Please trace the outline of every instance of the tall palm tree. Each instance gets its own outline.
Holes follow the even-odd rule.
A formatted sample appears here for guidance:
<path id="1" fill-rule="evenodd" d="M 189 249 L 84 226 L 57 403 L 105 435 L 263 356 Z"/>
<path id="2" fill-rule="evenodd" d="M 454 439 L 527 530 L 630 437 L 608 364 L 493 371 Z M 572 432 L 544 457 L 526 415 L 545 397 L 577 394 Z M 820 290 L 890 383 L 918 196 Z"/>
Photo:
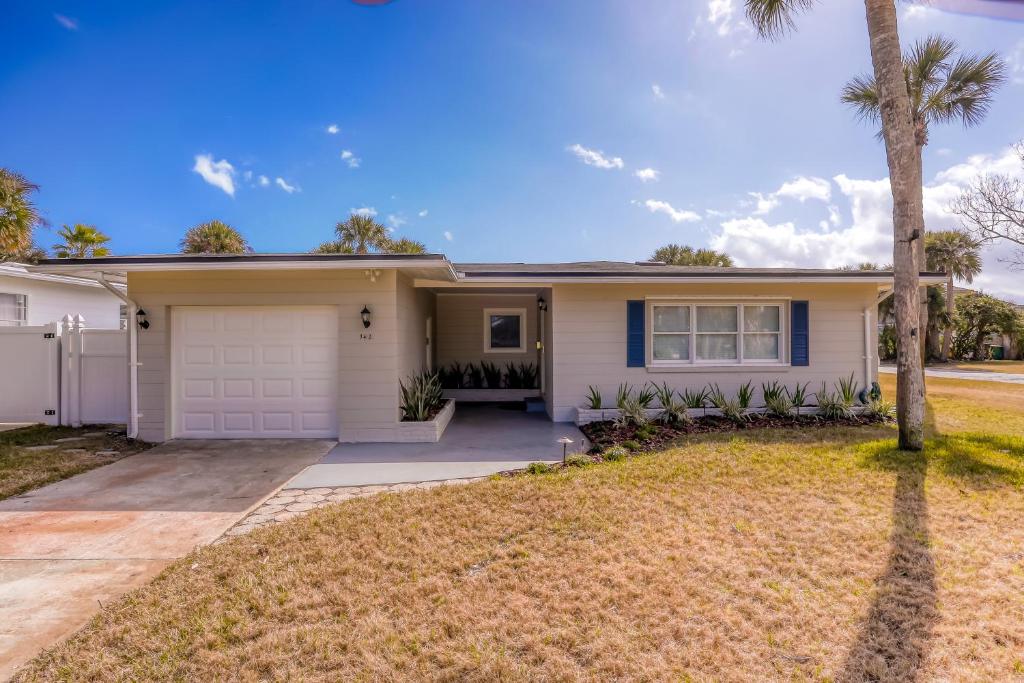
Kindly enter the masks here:
<path id="1" fill-rule="evenodd" d="M 322 254 L 351 254 L 355 253 L 351 245 L 338 240 L 335 240 L 322 243 L 313 249 L 311 253 Z"/>
<path id="2" fill-rule="evenodd" d="M 893 200 L 894 246 L 894 290 L 898 343 L 897 366 L 897 418 L 900 449 L 922 450 L 924 442 L 924 390 L 923 365 L 916 338 L 925 331 L 919 329 L 918 293 L 920 273 L 915 244 L 924 235 L 922 172 L 917 160 L 911 102 L 904 74 L 894 0 L 864 0 L 866 20 L 883 137 L 885 144 Z M 767 38 L 779 37 L 795 27 L 795 16 L 814 7 L 816 0 L 746 0 L 746 13 L 761 36 Z"/>
<path id="3" fill-rule="evenodd" d="M 355 254 L 365 254 L 373 252 L 384 251 L 390 240 L 387 228 L 379 223 L 369 216 L 357 214 L 353 214 L 343 222 L 337 224 L 335 230 L 340 242 L 349 245 Z"/>
<path id="4" fill-rule="evenodd" d="M 930 232 L 926 237 L 927 269 L 943 272 L 947 275 L 945 298 L 946 312 L 951 320 L 955 312 L 954 278 L 971 284 L 974 277 L 980 273 L 982 267 L 979 243 L 965 232 L 954 230 Z M 944 331 L 940 358 L 944 361 L 948 360 L 952 344 L 952 326 L 947 326 Z"/>
<path id="5" fill-rule="evenodd" d="M 241 254 L 253 251 L 243 236 L 234 228 L 218 220 L 213 220 L 196 226 L 188 230 L 180 243 L 182 253 L 207 254 Z"/>
<path id="6" fill-rule="evenodd" d="M 396 240 L 390 240 L 386 246 L 385 251 L 392 254 L 423 254 L 427 252 L 426 246 L 421 242 L 411 239 L 402 237 Z"/>
<path id="7" fill-rule="evenodd" d="M 34 228 L 46 224 L 30 198 L 30 194 L 38 190 L 38 186 L 26 180 L 22 175 L 0 167 L 0 260 L 19 257 L 31 252 L 33 248 L 32 236 Z"/>
<path id="8" fill-rule="evenodd" d="M 708 266 L 731 267 L 735 264 L 729 255 L 710 249 L 699 248 L 695 250 L 689 246 L 674 244 L 669 244 L 657 249 L 652 256 L 651 260 L 665 263 L 670 265 L 689 266 Z"/>
<path id="9" fill-rule="evenodd" d="M 82 224 L 75 224 L 73 228 L 65 225 L 57 232 L 62 242 L 53 246 L 57 258 L 76 258 L 99 257 L 110 255 L 110 250 L 104 245 L 110 241 L 109 237 L 100 231 L 94 226 Z"/>
<path id="10" fill-rule="evenodd" d="M 916 150 L 916 162 L 923 178 L 923 147 L 928 144 L 930 125 L 958 121 L 965 127 L 979 125 L 990 107 L 995 91 L 1006 81 L 1006 65 L 994 52 L 983 55 L 961 54 L 957 41 L 937 35 L 932 35 L 918 41 L 903 57 L 904 75 L 911 103 Z M 880 118 L 878 89 L 873 75 L 863 75 L 851 79 L 843 89 L 841 97 L 843 102 L 852 106 L 863 119 L 877 123 Z M 920 329 L 927 329 L 928 297 L 922 287 L 919 311 Z M 917 240 L 916 244 L 918 264 L 926 263 L 926 240 Z"/>

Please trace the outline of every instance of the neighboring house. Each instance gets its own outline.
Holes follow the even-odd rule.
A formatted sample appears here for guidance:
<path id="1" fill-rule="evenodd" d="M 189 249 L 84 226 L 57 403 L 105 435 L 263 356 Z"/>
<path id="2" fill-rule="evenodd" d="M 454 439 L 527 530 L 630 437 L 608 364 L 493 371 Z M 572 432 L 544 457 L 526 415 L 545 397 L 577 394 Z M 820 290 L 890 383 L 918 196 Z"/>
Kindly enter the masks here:
<path id="1" fill-rule="evenodd" d="M 607 262 L 551 264 L 452 264 L 442 255 L 175 255 L 44 261 L 35 271 L 126 281 L 131 317 L 148 326 L 129 325 L 137 344 L 138 437 L 155 442 L 173 438 L 286 437 L 338 438 L 343 441 L 393 441 L 399 430 L 399 382 L 414 374 L 455 362 L 530 362 L 541 368 L 540 394 L 553 421 L 572 421 L 592 384 L 612 403 L 619 383 L 666 382 L 679 388 L 716 384 L 729 393 L 745 382 L 809 383 L 810 391 L 852 374 L 862 387 L 876 379 L 877 299 L 893 282 L 890 272 L 693 267 Z M 928 275 L 925 282 L 941 284 L 942 275 Z"/>
<path id="2" fill-rule="evenodd" d="M 93 328 L 118 329 L 121 323 L 123 302 L 93 279 L 47 274 L 33 271 L 25 264 L 10 262 L 0 263 L 0 327 L 44 325 L 53 322 L 59 322 L 67 314 L 83 316 L 87 326 Z"/>

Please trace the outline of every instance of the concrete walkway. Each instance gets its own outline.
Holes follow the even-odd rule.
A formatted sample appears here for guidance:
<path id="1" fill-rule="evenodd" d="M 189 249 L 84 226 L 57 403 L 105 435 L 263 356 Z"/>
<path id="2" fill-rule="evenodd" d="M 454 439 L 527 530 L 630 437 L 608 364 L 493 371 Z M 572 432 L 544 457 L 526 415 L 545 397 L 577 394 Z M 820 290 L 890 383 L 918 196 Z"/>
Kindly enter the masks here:
<path id="1" fill-rule="evenodd" d="M 402 444 L 388 443 L 366 444 L 338 444 L 321 462 L 306 469 L 286 484 L 285 489 L 305 489 L 381 485 L 484 477 L 503 471 L 523 468 L 535 461 L 555 462 L 562 459 L 562 447 L 557 440 L 565 436 L 573 440 L 569 453 L 585 450 L 585 437 L 575 425 L 567 423 L 552 423 L 544 413 L 527 413 L 521 409 L 490 404 L 459 404 L 452 420 L 439 443 Z"/>
<path id="2" fill-rule="evenodd" d="M 99 607 L 151 579 L 171 562 L 198 546 L 214 540 L 301 469 L 323 457 L 335 443 L 328 441 L 263 440 L 259 441 L 170 442 L 143 453 L 14 498 L 0 501 L 0 681 L 8 678 L 21 663 L 83 626 Z"/>
<path id="3" fill-rule="evenodd" d="M 978 381 L 986 381 L 1003 383 L 1024 384 L 1024 374 L 1005 373 L 984 371 L 934 369 L 926 367 L 925 371 L 926 377 L 930 377 Z M 896 374 L 896 368 L 892 366 L 879 366 L 879 372 L 887 374 Z"/>

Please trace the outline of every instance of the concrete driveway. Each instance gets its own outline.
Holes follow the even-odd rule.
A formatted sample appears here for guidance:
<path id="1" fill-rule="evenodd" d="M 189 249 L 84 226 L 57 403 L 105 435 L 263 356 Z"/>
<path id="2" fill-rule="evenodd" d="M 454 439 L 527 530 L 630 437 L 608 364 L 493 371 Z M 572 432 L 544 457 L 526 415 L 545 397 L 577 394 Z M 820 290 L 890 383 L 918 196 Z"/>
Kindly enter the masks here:
<path id="1" fill-rule="evenodd" d="M 198 546 L 212 541 L 303 468 L 320 460 L 336 443 L 332 441 L 254 440 L 250 441 L 183 441 L 166 443 L 148 451 L 0 503 L 0 680 L 9 677 L 16 668 L 41 650 L 82 627 L 100 606 L 149 580 L 170 563 Z"/>
<path id="2" fill-rule="evenodd" d="M 285 485 L 284 489 L 303 489 L 385 485 L 484 477 L 498 472 L 523 468 L 533 461 L 555 462 L 562 459 L 562 447 L 558 440 L 566 436 L 574 442 L 566 450 L 571 454 L 588 448 L 584 435 L 573 423 L 552 423 L 546 414 L 530 413 L 511 405 L 465 403 L 457 405 L 454 417 L 438 443 L 386 443 L 338 444 L 321 462 L 306 469 Z"/>

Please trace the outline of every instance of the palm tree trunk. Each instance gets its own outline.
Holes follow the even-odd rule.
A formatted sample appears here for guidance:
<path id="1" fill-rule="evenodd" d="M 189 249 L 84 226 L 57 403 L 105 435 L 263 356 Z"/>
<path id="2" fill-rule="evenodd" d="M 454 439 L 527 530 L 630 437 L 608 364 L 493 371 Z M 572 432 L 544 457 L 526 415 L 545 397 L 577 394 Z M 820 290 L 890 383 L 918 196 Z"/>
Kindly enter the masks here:
<path id="1" fill-rule="evenodd" d="M 880 110 L 893 200 L 894 244 L 894 299 L 898 340 L 897 361 L 897 416 L 900 448 L 914 450 L 923 449 L 924 396 L 922 364 L 919 346 L 924 330 L 920 327 L 919 308 L 919 266 L 913 236 L 916 229 L 919 237 L 923 228 L 922 178 L 916 159 L 916 144 L 909 96 L 904 75 L 894 0 L 865 0 L 865 6 L 872 62 L 879 95 Z"/>
<path id="2" fill-rule="evenodd" d="M 941 360 L 946 363 L 949 359 L 951 349 L 953 325 L 952 324 L 952 319 L 955 312 L 955 290 L 953 276 L 951 272 L 948 276 L 946 286 L 946 311 L 949 317 L 949 323 L 944 330 L 941 354 Z"/>

